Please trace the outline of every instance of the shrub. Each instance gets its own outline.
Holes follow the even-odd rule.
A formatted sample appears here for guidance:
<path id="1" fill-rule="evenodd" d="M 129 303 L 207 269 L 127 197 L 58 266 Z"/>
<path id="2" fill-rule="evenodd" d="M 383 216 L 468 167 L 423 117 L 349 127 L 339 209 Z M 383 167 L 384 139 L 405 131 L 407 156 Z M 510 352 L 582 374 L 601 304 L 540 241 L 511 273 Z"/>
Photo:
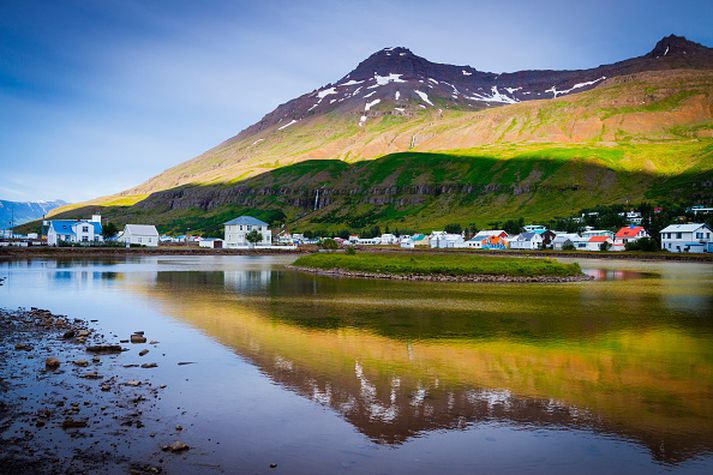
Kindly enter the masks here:
<path id="1" fill-rule="evenodd" d="M 634 241 L 627 242 L 625 245 L 625 250 L 630 251 L 635 251 L 654 252 L 659 250 L 657 240 L 650 238 L 641 238 L 641 239 Z"/>
<path id="2" fill-rule="evenodd" d="M 331 238 L 326 238 L 321 240 L 320 245 L 321 248 L 327 250 L 335 250 L 339 248 L 339 246 L 338 242 Z"/>

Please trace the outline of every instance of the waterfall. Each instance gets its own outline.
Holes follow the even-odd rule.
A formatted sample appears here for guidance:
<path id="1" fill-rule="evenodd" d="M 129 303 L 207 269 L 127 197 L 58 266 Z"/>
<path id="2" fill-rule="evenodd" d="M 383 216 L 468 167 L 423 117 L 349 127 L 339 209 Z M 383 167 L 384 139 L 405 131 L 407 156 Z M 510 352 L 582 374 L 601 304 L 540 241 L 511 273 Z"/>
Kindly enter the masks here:
<path id="1" fill-rule="evenodd" d="M 313 210 L 318 210 L 319 204 L 319 189 L 317 189 L 316 192 L 313 208 Z"/>

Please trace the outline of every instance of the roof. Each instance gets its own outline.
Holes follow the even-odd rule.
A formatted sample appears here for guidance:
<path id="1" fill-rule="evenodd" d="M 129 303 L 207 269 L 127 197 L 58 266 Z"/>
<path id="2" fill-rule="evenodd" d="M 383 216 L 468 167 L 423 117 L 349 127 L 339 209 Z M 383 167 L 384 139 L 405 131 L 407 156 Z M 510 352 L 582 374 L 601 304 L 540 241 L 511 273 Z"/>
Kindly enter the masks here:
<path id="1" fill-rule="evenodd" d="M 687 224 L 676 224 L 670 225 L 660 231 L 660 233 L 667 232 L 692 232 L 702 227 L 707 227 L 705 228 L 711 229 L 704 223 L 691 223 Z"/>
<path id="2" fill-rule="evenodd" d="M 568 240 L 581 238 L 578 234 L 574 233 L 560 233 L 562 234 L 557 234 L 553 241 L 562 242 Z"/>
<path id="3" fill-rule="evenodd" d="M 268 224 L 256 218 L 249 216 L 244 215 L 224 223 L 224 225 L 249 225 L 264 226 L 268 226 Z"/>
<path id="4" fill-rule="evenodd" d="M 159 236 L 157 228 L 153 225 L 127 224 L 126 223 L 124 230 L 124 234 L 128 233 L 134 235 L 155 236 Z"/>
<path id="5" fill-rule="evenodd" d="M 80 223 L 87 225 L 93 225 L 95 234 L 102 234 L 102 227 L 100 223 L 86 220 L 51 220 L 50 223 L 50 227 L 54 229 L 55 233 L 63 235 L 71 235 L 75 234 L 73 226 Z"/>
<path id="6" fill-rule="evenodd" d="M 484 238 L 492 236 L 498 236 L 502 234 L 508 235 L 507 231 L 501 230 L 481 230 L 470 240 L 481 240 Z"/>
<path id="7" fill-rule="evenodd" d="M 610 237 L 608 236 L 591 236 L 593 237 L 589 238 L 588 242 L 596 243 L 597 242 L 604 242 L 610 240 Z"/>
<path id="8" fill-rule="evenodd" d="M 522 241 L 527 241 L 532 240 L 536 236 L 541 237 L 540 234 L 533 232 L 524 232 L 526 233 L 521 233 L 517 238 L 517 240 Z"/>
<path id="9" fill-rule="evenodd" d="M 423 240 L 427 237 L 425 235 L 421 234 L 416 234 L 410 237 L 411 241 L 418 241 Z"/>
<path id="10" fill-rule="evenodd" d="M 627 226 L 622 228 L 616 233 L 616 237 L 635 237 L 640 232 L 645 229 L 641 226 Z"/>

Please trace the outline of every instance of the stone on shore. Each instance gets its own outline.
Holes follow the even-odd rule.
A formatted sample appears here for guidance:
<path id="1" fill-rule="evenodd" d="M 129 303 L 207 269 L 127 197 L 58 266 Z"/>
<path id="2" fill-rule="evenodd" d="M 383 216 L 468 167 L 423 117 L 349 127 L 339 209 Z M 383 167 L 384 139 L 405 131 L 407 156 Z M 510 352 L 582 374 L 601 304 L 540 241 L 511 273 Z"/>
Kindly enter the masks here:
<path id="1" fill-rule="evenodd" d="M 147 341 L 146 337 L 141 334 L 135 333 L 131 335 L 130 339 L 131 343 L 138 344 L 146 343 Z"/>
<path id="2" fill-rule="evenodd" d="M 185 451 L 189 449 L 190 447 L 184 442 L 180 441 L 176 441 L 171 444 L 162 446 L 162 450 L 165 451 L 169 451 L 173 453 L 177 453 Z"/>
<path id="3" fill-rule="evenodd" d="M 120 345 L 114 345 L 108 344 L 110 345 L 98 345 L 88 346 L 85 351 L 96 353 L 118 353 L 124 351 Z"/>
<path id="4" fill-rule="evenodd" d="M 45 362 L 45 365 L 46 369 L 54 371 L 54 370 L 58 369 L 60 365 L 60 361 L 57 358 L 53 357 L 48 357 Z"/>

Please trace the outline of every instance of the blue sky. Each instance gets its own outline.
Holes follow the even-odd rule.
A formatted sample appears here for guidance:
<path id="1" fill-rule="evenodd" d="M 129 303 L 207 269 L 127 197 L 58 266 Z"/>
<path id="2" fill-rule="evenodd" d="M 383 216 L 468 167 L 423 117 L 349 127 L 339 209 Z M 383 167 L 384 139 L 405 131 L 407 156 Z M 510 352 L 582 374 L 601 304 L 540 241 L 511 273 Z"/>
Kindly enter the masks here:
<path id="1" fill-rule="evenodd" d="M 122 191 L 229 138 L 283 102 L 342 77 L 369 54 L 386 46 L 407 46 L 417 54 L 437 62 L 472 65 L 478 69 L 497 72 L 539 68 L 584 68 L 644 54 L 662 37 L 672 32 L 713 47 L 713 1 L 499 1 L 402 1 L 140 1 L 136 0 L 62 1 L 1 0 L 0 9 L 0 198 L 14 200 L 62 199 L 77 201 Z"/>

